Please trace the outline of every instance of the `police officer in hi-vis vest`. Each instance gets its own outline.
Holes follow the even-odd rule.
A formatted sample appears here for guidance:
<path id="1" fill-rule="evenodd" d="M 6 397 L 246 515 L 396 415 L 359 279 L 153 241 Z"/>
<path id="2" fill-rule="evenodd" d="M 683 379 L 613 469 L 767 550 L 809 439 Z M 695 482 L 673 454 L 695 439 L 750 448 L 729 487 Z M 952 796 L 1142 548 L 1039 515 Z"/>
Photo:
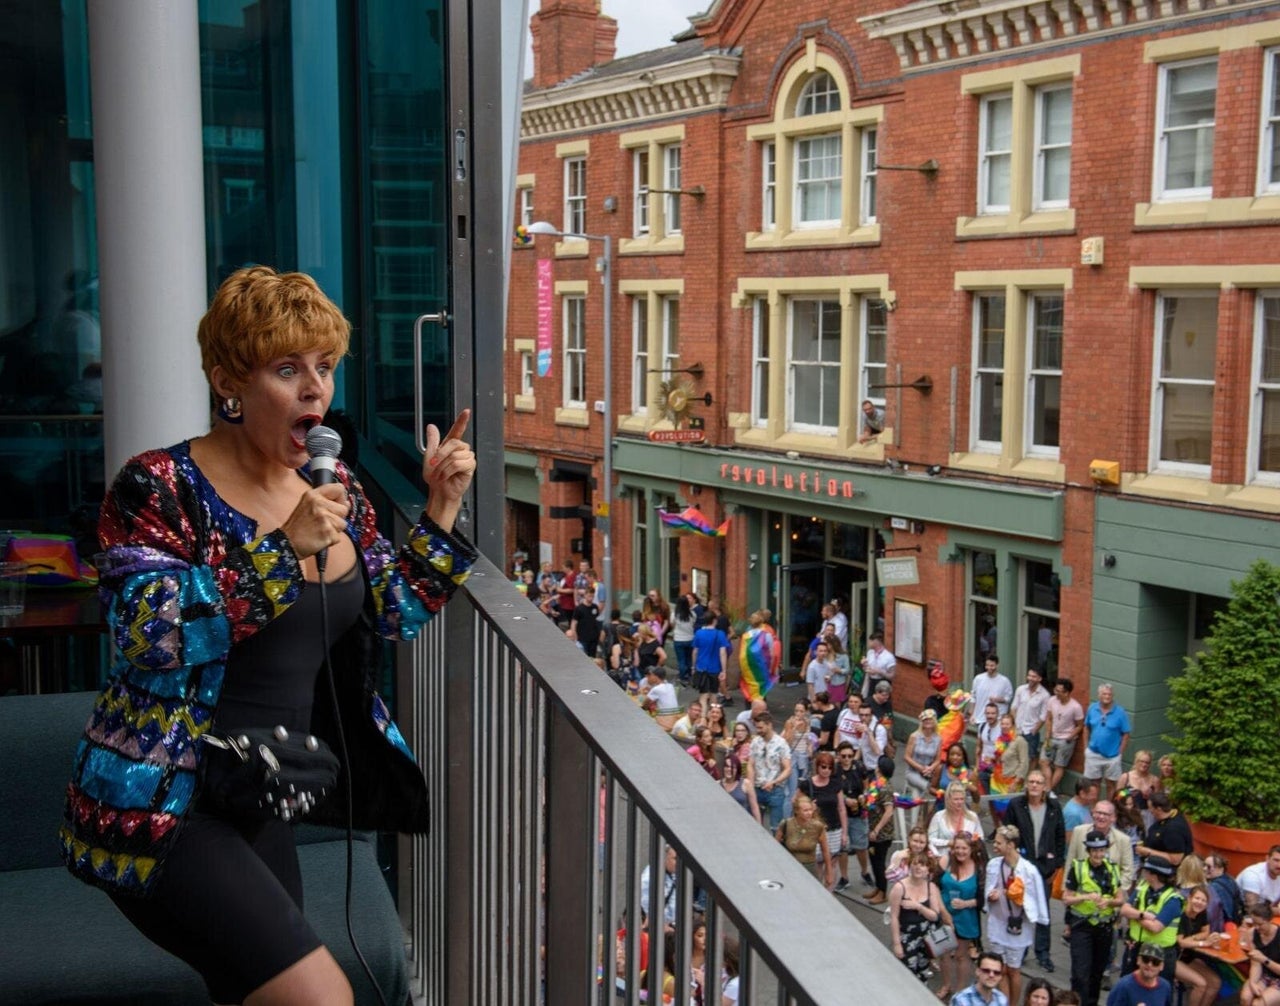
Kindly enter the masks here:
<path id="1" fill-rule="evenodd" d="M 1070 927 L 1071 989 L 1077 993 L 1083 1006 L 1097 1006 L 1102 978 L 1109 963 L 1115 922 L 1124 899 L 1120 884 L 1120 867 L 1107 858 L 1109 843 L 1107 836 L 1098 830 L 1092 830 L 1084 837 L 1085 855 L 1069 864 L 1064 878 L 1062 899 L 1068 910 L 1067 921 Z"/>
<path id="2" fill-rule="evenodd" d="M 1142 862 L 1141 877 L 1130 903 L 1120 906 L 1120 914 L 1130 921 L 1123 972 L 1128 973 L 1136 969 L 1137 946 L 1160 948 L 1165 958 L 1165 964 L 1161 974 L 1172 986 L 1178 953 L 1177 932 L 1183 909 L 1183 897 L 1172 884 L 1175 872 L 1169 860 L 1159 855 L 1150 855 Z"/>

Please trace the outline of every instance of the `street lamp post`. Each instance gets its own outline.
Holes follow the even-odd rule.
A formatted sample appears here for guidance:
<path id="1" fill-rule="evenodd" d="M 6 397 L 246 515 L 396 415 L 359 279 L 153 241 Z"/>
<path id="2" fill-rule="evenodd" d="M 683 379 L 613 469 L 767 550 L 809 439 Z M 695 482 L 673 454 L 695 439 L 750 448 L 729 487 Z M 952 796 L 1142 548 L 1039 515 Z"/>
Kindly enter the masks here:
<path id="1" fill-rule="evenodd" d="M 602 492 L 604 516 L 602 530 L 602 577 L 605 590 L 606 607 L 605 616 L 615 604 L 612 562 L 611 530 L 613 489 L 612 484 L 612 437 L 613 429 L 612 378 L 612 241 L 610 236 L 561 231 L 545 220 L 529 224 L 528 233 L 534 235 L 547 235 L 602 243 L 603 251 L 600 268 L 604 290 L 603 303 L 604 318 L 603 331 L 603 369 L 604 373 L 603 412 L 604 433 L 603 438 L 602 476 L 603 482 Z"/>

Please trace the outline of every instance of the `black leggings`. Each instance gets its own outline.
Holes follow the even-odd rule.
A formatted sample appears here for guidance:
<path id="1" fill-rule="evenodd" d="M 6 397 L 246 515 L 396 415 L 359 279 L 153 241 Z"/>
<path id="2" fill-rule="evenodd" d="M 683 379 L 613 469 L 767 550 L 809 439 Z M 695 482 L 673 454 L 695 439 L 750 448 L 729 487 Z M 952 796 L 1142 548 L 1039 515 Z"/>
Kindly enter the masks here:
<path id="1" fill-rule="evenodd" d="M 322 945 L 303 913 L 302 881 L 291 827 L 275 818 L 265 822 L 235 822 L 193 810 L 164 863 L 162 873 L 150 898 L 142 899 L 112 893 L 112 901 L 146 938 L 191 965 L 204 979 L 214 1004 L 240 1003 L 250 993 Z"/>

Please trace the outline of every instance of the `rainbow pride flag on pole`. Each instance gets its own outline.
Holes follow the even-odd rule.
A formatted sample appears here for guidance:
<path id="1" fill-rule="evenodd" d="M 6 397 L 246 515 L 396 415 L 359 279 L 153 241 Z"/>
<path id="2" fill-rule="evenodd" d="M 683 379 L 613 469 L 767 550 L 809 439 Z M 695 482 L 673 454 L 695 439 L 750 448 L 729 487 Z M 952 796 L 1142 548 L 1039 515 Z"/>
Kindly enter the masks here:
<path id="1" fill-rule="evenodd" d="M 739 650 L 740 688 L 748 702 L 763 698 L 777 681 L 781 655 L 781 644 L 775 633 L 767 624 L 747 630 L 742 636 Z"/>
<path id="2" fill-rule="evenodd" d="M 674 514 L 658 509 L 658 515 L 663 525 L 675 532 L 690 532 L 710 537 L 726 537 L 731 518 L 726 518 L 722 524 L 717 527 L 710 524 L 697 507 L 690 506 L 678 514 Z"/>

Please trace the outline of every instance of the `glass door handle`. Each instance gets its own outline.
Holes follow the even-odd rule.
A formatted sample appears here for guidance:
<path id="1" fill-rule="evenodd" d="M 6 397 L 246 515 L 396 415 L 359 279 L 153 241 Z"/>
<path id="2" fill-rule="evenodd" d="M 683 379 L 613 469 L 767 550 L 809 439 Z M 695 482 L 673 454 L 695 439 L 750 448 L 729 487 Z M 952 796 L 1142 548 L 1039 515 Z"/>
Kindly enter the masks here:
<path id="1" fill-rule="evenodd" d="M 413 344 L 414 432 L 415 443 L 420 453 L 426 453 L 422 371 L 422 334 L 423 326 L 429 323 L 437 325 L 441 329 L 447 329 L 452 318 L 446 310 L 435 313 L 421 314 L 414 322 Z"/>

